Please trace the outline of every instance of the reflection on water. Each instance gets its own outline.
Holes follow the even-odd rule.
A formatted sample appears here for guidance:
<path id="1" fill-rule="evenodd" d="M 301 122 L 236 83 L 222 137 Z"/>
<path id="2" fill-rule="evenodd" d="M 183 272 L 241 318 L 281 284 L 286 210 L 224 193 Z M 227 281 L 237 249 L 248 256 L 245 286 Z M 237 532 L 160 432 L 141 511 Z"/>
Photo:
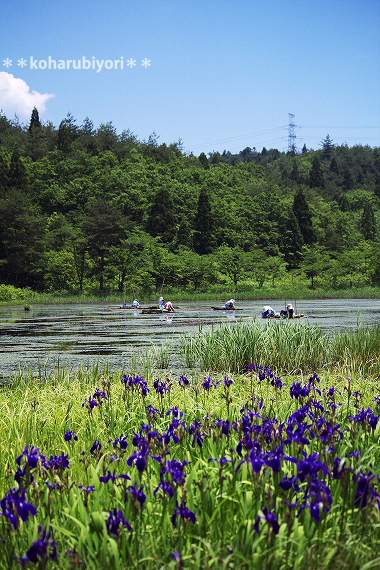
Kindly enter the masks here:
<path id="1" fill-rule="evenodd" d="M 218 301 L 211 301 L 207 304 L 186 302 L 173 314 L 142 314 L 136 310 L 87 304 L 73 305 L 34 305 L 28 313 L 21 307 L 0 307 L 0 376 L 5 376 L 20 369 L 30 368 L 37 372 L 39 365 L 49 370 L 59 366 L 63 368 L 75 368 L 80 365 L 87 367 L 98 363 L 108 363 L 112 368 L 123 369 L 127 366 L 132 356 L 144 354 L 154 345 L 160 346 L 167 341 L 176 342 L 183 333 L 193 332 L 223 323 L 251 322 L 256 320 L 265 326 L 267 322 L 259 318 L 264 303 L 256 301 L 243 301 L 238 303 L 239 311 L 214 311 L 210 307 L 218 305 Z M 292 301 L 296 312 L 305 314 L 310 318 L 301 320 L 306 324 L 319 324 L 324 331 L 330 332 L 357 327 L 359 323 L 364 324 L 380 323 L 380 300 L 367 299 L 351 300 Z M 282 302 L 270 301 L 274 309 L 279 312 L 284 306 Z"/>

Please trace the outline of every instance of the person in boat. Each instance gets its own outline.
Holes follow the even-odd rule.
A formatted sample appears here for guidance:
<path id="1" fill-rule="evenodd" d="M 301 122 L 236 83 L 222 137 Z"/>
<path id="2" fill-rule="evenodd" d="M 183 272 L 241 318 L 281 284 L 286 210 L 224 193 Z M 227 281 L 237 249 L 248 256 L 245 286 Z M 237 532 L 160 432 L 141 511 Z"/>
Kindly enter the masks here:
<path id="1" fill-rule="evenodd" d="M 132 307 L 136 308 L 140 306 L 139 302 L 137 301 L 139 300 L 134 299 L 131 304 Z"/>
<path id="2" fill-rule="evenodd" d="M 267 305 L 263 307 L 262 316 L 261 314 L 262 318 L 280 317 L 278 316 L 280 316 L 271 306 L 267 306 Z"/>
<path id="3" fill-rule="evenodd" d="M 281 310 L 280 315 L 284 318 L 288 318 L 290 319 L 304 317 L 304 315 L 302 314 L 295 314 L 294 308 L 293 307 L 290 303 L 286 305 L 286 309 L 285 310 Z"/>
<path id="4" fill-rule="evenodd" d="M 164 309 L 168 312 L 175 312 L 174 308 L 171 302 L 169 301 L 164 304 Z"/>
<path id="5" fill-rule="evenodd" d="M 159 309 L 163 310 L 165 303 L 164 299 L 161 295 L 158 300 L 158 305 Z"/>
<path id="6" fill-rule="evenodd" d="M 288 318 L 294 318 L 294 309 L 292 305 L 290 303 L 286 305 L 286 309 L 280 312 L 281 316 Z"/>
<path id="7" fill-rule="evenodd" d="M 233 299 L 231 299 L 225 303 L 225 309 L 229 309 L 229 310 L 237 308 L 235 306 L 235 300 Z"/>

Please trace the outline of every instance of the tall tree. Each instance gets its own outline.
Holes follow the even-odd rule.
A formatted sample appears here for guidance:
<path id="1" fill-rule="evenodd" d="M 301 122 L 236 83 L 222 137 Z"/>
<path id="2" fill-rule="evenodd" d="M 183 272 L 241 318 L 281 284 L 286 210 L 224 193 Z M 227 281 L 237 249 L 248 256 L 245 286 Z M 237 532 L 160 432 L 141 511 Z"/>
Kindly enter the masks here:
<path id="1" fill-rule="evenodd" d="M 171 243 L 175 237 L 176 229 L 176 219 L 174 209 L 174 203 L 170 193 L 167 187 L 164 185 L 158 189 L 153 198 L 146 226 L 146 229 L 149 234 L 154 237 L 160 237 L 164 243 Z"/>
<path id="2" fill-rule="evenodd" d="M 25 190 L 27 187 L 27 174 L 25 166 L 22 160 L 18 149 L 16 149 L 12 152 L 9 173 L 9 185 L 16 188 Z"/>
<path id="3" fill-rule="evenodd" d="M 77 138 L 78 134 L 78 127 L 76 126 L 74 117 L 69 113 L 68 113 L 65 119 L 62 120 L 59 126 L 58 132 L 58 136 L 57 145 L 59 150 L 66 153 L 70 151 L 73 141 Z"/>
<path id="4" fill-rule="evenodd" d="M 369 201 L 365 203 L 362 216 L 360 223 L 360 230 L 366 240 L 375 240 L 377 233 L 377 227 L 376 220 L 374 214 L 373 207 Z"/>
<path id="5" fill-rule="evenodd" d="M 194 245 L 195 252 L 201 255 L 209 254 L 215 249 L 216 243 L 213 233 L 214 229 L 214 219 L 207 189 L 205 187 L 201 189 L 198 201 L 196 217 L 195 218 Z"/>
<path id="6" fill-rule="evenodd" d="M 93 261 L 93 276 L 98 279 L 100 292 L 104 290 L 106 277 L 112 277 L 112 268 L 109 262 L 109 258 L 112 252 L 112 248 L 120 246 L 126 234 L 127 226 L 127 220 L 119 211 L 117 207 L 102 198 L 98 198 L 87 206 L 85 216 L 82 224 L 83 232 L 86 238 L 89 255 Z"/>
<path id="7" fill-rule="evenodd" d="M 32 111 L 29 127 L 29 132 L 32 132 L 34 128 L 35 129 L 41 128 L 41 124 L 38 111 L 36 107 L 34 107 Z"/>
<path id="8" fill-rule="evenodd" d="M 46 139 L 44 131 L 39 118 L 39 114 L 37 108 L 34 106 L 31 116 L 28 132 L 27 150 L 28 154 L 32 159 L 33 161 L 37 161 L 45 155 L 46 151 Z"/>
<path id="9" fill-rule="evenodd" d="M 315 241 L 315 233 L 313 229 L 311 213 L 304 194 L 304 193 L 301 187 L 295 195 L 293 205 L 293 211 L 298 223 L 303 239 L 304 245 L 312 245 Z"/>
<path id="10" fill-rule="evenodd" d="M 294 213 L 292 208 L 290 208 L 288 214 L 281 219 L 279 223 L 280 240 L 279 247 L 282 254 L 287 265 L 287 270 L 297 268 L 302 258 L 302 248 L 304 244 L 302 235 L 299 226 L 298 221 Z"/>
<path id="11" fill-rule="evenodd" d="M 293 161 L 293 167 L 289 177 L 292 181 L 298 184 L 300 181 L 300 177 L 297 160 L 295 158 Z"/>
<path id="12" fill-rule="evenodd" d="M 323 149 L 322 154 L 322 159 L 325 160 L 331 160 L 333 150 L 334 146 L 333 142 L 328 133 L 326 137 L 321 143 Z"/>
<path id="13" fill-rule="evenodd" d="M 202 152 L 199 156 L 198 158 L 201 164 L 204 169 L 209 169 L 210 167 L 210 165 L 206 156 L 204 152 Z"/>
<path id="14" fill-rule="evenodd" d="M 309 186 L 312 188 L 324 188 L 325 185 L 321 165 L 319 158 L 316 153 L 313 158 L 312 165 L 309 175 Z"/>

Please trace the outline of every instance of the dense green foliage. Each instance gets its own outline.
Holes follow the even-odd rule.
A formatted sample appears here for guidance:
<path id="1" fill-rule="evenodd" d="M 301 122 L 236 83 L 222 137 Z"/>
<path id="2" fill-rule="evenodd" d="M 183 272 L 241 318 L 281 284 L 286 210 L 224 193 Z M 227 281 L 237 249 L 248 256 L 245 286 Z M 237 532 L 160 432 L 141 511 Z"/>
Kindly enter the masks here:
<path id="1" fill-rule="evenodd" d="M 150 294 L 164 284 L 190 291 L 203 291 L 215 285 L 250 283 L 260 288 L 290 271 L 307 282 L 311 288 L 325 287 L 336 289 L 380 284 L 380 148 L 335 146 L 328 135 L 317 151 L 304 149 L 301 155 L 263 148 L 261 152 L 247 148 L 237 154 L 215 152 L 197 157 L 184 152 L 180 143 L 160 144 L 155 134 L 141 143 L 129 130 L 118 134 L 111 123 L 102 124 L 97 130 L 88 118 L 79 126 L 70 114 L 55 128 L 50 124 L 41 124 L 36 108 L 27 127 L 0 114 L 0 282 L 41 292 L 62 291 L 133 291 L 140 296 Z"/>

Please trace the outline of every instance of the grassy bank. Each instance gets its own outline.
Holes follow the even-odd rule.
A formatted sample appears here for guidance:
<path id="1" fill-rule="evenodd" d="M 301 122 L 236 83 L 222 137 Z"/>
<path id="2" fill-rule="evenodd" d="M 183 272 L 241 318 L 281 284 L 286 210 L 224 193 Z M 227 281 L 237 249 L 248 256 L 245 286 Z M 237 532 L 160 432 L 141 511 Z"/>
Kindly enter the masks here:
<path id="1" fill-rule="evenodd" d="M 344 289 L 324 289 L 320 288 L 313 290 L 304 284 L 293 285 L 288 283 L 271 287 L 265 287 L 259 288 L 242 284 L 236 288 L 232 287 L 210 287 L 207 292 L 197 292 L 170 287 L 166 287 L 161 291 L 155 293 L 139 292 L 133 291 L 123 294 L 112 292 L 101 294 L 94 292 L 72 294 L 62 293 L 39 293 L 28 290 L 17 290 L 13 287 L 11 292 L 5 291 L 5 285 L 3 293 L 0 297 L 0 305 L 26 305 L 44 303 L 99 303 L 120 304 L 124 301 L 130 303 L 136 296 L 142 304 L 148 304 L 156 303 L 159 296 L 163 294 L 166 299 L 170 298 L 173 302 L 200 301 L 216 301 L 224 302 L 229 298 L 233 297 L 238 301 L 251 300 L 270 301 L 268 300 L 294 301 L 302 299 L 308 300 L 319 299 L 380 299 L 380 287 L 367 287 Z"/>
<path id="2" fill-rule="evenodd" d="M 234 352 L 244 351 L 248 337 L 255 347 L 266 343 L 266 351 L 255 353 L 256 362 L 233 374 L 228 361 L 213 362 L 214 373 L 194 373 L 185 377 L 145 366 L 144 376 L 135 371 L 99 369 L 64 371 L 41 378 L 23 372 L 1 386 L 0 413 L 0 568 L 14 569 L 22 563 L 37 568 L 182 569 L 226 568 L 284 570 L 321 568 L 362 570 L 380 567 L 377 547 L 380 536 L 380 449 L 380 388 L 378 351 L 379 329 L 363 329 L 355 334 L 337 337 L 328 346 L 332 367 L 320 366 L 319 351 L 326 360 L 325 339 L 316 328 L 301 327 L 278 327 L 274 322 L 267 339 L 255 337 L 257 330 L 240 330 L 233 339 L 224 336 L 225 347 L 235 344 Z M 284 356 L 298 346 L 305 359 L 304 372 L 279 375 Z M 214 331 L 211 343 L 219 338 Z M 367 369 L 361 363 L 371 363 Z"/>

